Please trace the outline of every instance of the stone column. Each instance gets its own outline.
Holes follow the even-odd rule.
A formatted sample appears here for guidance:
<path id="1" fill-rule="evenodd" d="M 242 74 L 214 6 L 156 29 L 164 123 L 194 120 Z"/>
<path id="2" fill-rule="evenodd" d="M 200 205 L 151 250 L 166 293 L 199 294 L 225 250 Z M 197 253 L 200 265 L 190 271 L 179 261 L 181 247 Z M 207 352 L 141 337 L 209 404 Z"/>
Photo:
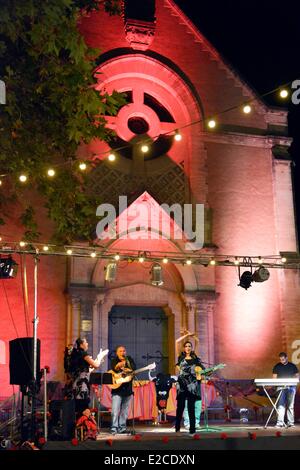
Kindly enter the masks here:
<path id="1" fill-rule="evenodd" d="M 190 306 L 189 321 L 189 331 L 196 333 L 199 339 L 199 349 L 198 353 L 203 361 L 209 364 L 214 364 L 215 362 L 214 328 L 214 317 L 215 303 L 217 297 L 215 291 L 199 291 L 194 293 L 189 293 L 186 297 Z"/>

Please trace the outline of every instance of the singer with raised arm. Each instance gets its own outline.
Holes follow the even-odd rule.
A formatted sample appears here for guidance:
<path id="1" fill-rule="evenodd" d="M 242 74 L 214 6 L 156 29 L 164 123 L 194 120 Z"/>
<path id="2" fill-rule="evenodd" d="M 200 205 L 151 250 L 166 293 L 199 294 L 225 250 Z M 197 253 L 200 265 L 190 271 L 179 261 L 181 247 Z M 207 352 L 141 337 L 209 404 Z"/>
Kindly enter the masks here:
<path id="1" fill-rule="evenodd" d="M 195 402 L 201 400 L 201 379 L 196 368 L 205 369 L 200 360 L 193 350 L 191 341 L 185 341 L 183 345 L 183 349 L 178 356 L 178 361 L 176 365 L 178 374 L 179 372 L 177 386 L 177 404 L 175 429 L 176 433 L 180 433 L 180 427 L 186 401 L 187 401 L 189 420 L 189 430 L 190 434 L 195 434 Z M 176 340 L 176 344 L 178 344 L 187 337 L 192 337 L 193 335 L 187 331 L 184 336 L 181 337 Z M 177 353 L 179 352 L 179 348 L 177 346 Z"/>
<path id="2" fill-rule="evenodd" d="M 285 413 L 287 410 L 287 427 L 294 427 L 294 404 L 296 392 L 296 386 L 289 386 L 283 389 L 278 403 L 278 408 L 277 422 L 276 427 L 281 428 L 285 427 Z M 299 373 L 298 369 L 294 363 L 288 361 L 288 355 L 284 352 L 280 352 L 279 356 L 280 362 L 275 365 L 273 369 L 273 378 L 299 378 Z"/>
<path id="3" fill-rule="evenodd" d="M 128 432 L 126 426 L 131 398 L 133 394 L 132 386 L 132 382 L 130 379 L 128 382 L 124 382 L 117 388 L 112 390 L 112 403 L 111 420 L 112 418 L 111 427 L 111 434 L 123 434 Z M 136 365 L 132 357 L 128 356 L 127 357 L 126 348 L 121 345 L 116 348 L 116 357 L 111 360 L 111 370 L 116 373 L 127 373 L 136 369 Z"/>
<path id="4" fill-rule="evenodd" d="M 101 365 L 107 352 L 100 350 L 100 352 L 95 360 L 88 354 L 88 343 L 86 338 L 78 338 L 75 343 L 75 346 L 71 352 L 69 370 L 70 376 L 71 374 L 73 396 L 75 400 L 75 410 L 80 414 L 89 407 L 90 397 L 90 390 L 89 379 L 91 370 L 96 369 Z"/>

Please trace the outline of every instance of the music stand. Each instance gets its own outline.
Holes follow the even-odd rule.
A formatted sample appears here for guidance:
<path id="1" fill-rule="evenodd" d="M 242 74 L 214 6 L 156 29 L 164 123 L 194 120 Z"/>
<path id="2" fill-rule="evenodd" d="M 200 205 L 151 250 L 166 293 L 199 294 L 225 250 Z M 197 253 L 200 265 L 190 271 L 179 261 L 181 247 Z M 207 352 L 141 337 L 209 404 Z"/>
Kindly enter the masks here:
<path id="1" fill-rule="evenodd" d="M 100 386 L 100 392 L 98 402 L 98 414 L 97 425 L 100 432 L 101 424 L 101 397 L 102 385 L 106 384 L 111 385 L 113 384 L 113 380 L 112 375 L 111 373 L 105 373 L 97 372 L 95 373 L 91 373 L 90 376 L 90 383 L 91 385 L 95 384 Z"/>
<path id="2" fill-rule="evenodd" d="M 207 384 L 205 384 L 204 391 L 204 414 L 203 412 L 204 420 L 204 428 L 200 429 L 199 432 L 219 432 L 224 430 L 221 428 L 213 427 L 209 427 L 208 422 L 208 407 L 207 388 Z"/>

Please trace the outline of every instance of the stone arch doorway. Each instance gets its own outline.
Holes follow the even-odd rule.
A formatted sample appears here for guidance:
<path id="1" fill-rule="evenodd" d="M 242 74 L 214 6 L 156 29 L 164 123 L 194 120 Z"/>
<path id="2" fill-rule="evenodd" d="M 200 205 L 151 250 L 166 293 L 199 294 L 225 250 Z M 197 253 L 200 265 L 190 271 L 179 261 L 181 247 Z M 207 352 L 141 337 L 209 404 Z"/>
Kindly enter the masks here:
<path id="1" fill-rule="evenodd" d="M 141 368 L 151 363 L 156 362 L 156 368 L 155 373 L 168 373 L 170 360 L 168 342 L 168 318 L 163 308 L 156 306 L 144 306 L 114 305 L 111 310 L 108 316 L 108 348 L 113 354 L 115 349 L 119 345 L 125 345 L 127 354 L 133 357 L 137 368 Z M 138 379 L 148 380 L 148 372 L 144 372 L 138 375 Z"/>

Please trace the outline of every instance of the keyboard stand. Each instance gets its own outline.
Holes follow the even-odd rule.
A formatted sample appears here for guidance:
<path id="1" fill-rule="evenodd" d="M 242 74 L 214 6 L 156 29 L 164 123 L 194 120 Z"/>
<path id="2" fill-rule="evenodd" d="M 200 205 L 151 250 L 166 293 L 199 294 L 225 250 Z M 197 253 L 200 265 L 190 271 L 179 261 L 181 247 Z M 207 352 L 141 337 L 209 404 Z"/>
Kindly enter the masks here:
<path id="1" fill-rule="evenodd" d="M 284 389 L 288 387 L 287 386 L 283 386 L 280 388 L 280 392 L 274 403 L 268 392 L 264 385 L 263 387 L 264 391 L 267 396 L 269 400 L 272 405 L 272 409 L 270 414 L 264 427 L 266 429 L 270 420 L 272 416 L 274 411 L 278 414 L 277 404 L 281 396 Z M 285 425 L 284 425 L 285 427 L 287 426 Z"/>

